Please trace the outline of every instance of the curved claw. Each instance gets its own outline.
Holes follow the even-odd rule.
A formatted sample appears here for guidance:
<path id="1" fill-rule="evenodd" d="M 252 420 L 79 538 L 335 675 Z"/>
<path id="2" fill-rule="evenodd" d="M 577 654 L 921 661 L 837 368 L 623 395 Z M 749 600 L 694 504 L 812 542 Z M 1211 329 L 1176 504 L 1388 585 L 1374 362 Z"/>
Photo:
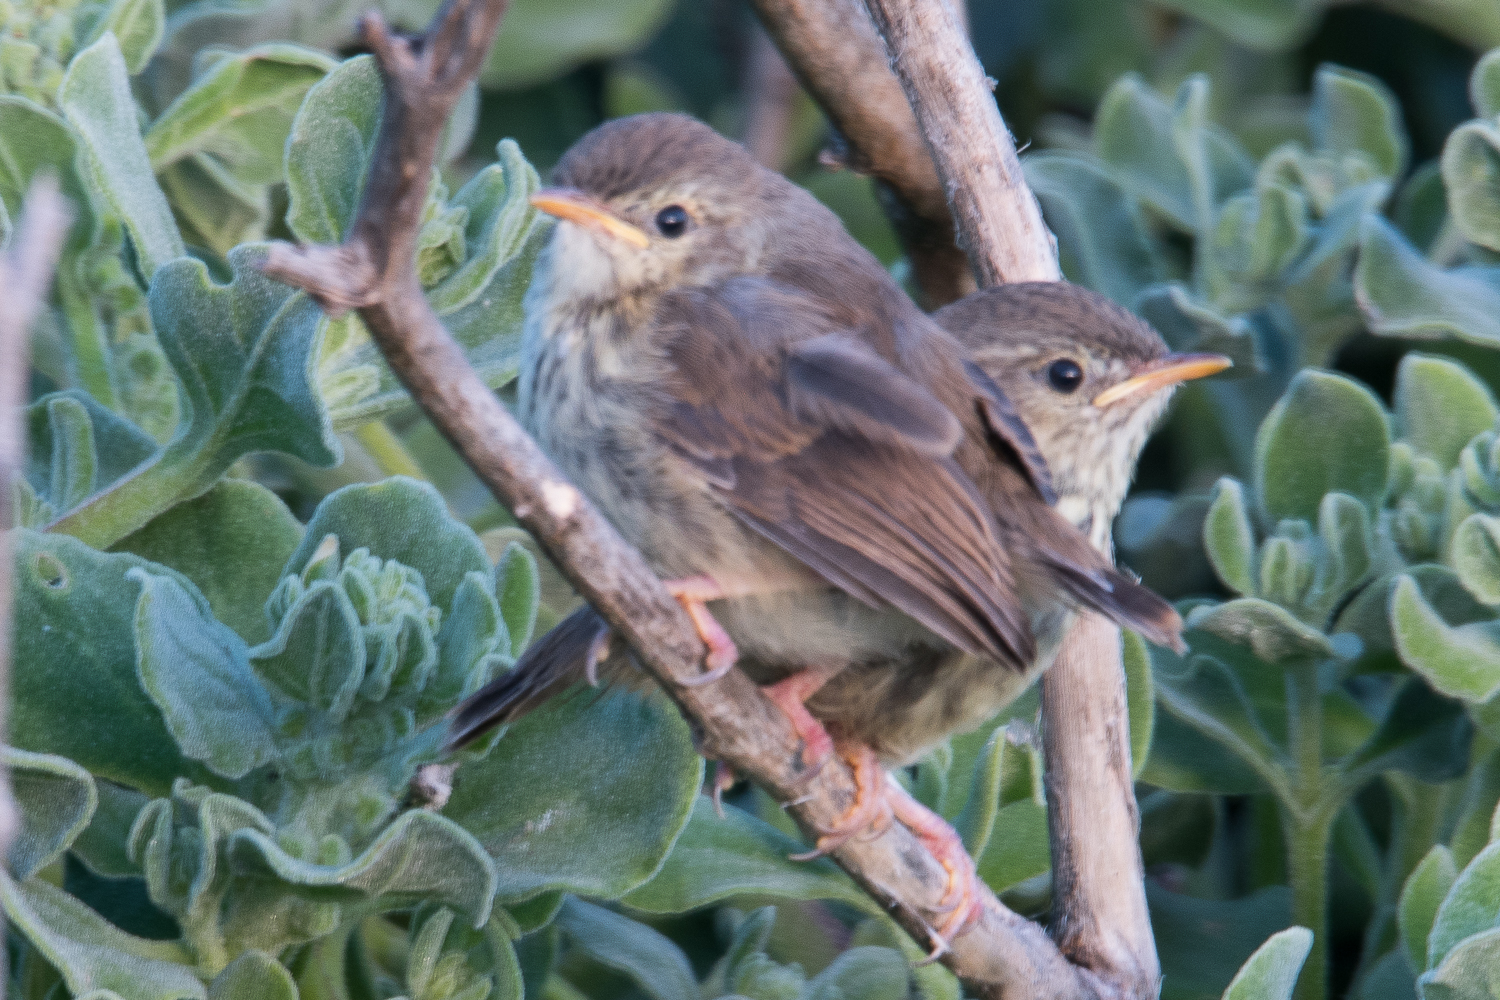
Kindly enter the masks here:
<path id="1" fill-rule="evenodd" d="M 791 855 L 790 860 L 801 861 L 812 860 L 827 854 L 853 838 L 875 827 L 882 831 L 892 820 L 892 811 L 885 794 L 885 773 L 871 748 L 864 744 L 852 749 L 844 748 L 844 757 L 853 769 L 856 788 L 855 801 L 832 829 L 819 828 L 820 834 L 812 851 Z"/>
<path id="2" fill-rule="evenodd" d="M 685 686 L 697 687 L 722 679 L 737 662 L 738 652 L 735 643 L 707 609 L 705 602 L 725 598 L 725 591 L 711 577 L 700 575 L 664 582 L 667 589 L 675 597 L 692 620 L 695 628 L 708 650 L 705 660 L 706 672 L 698 677 L 680 682 Z"/>
<path id="3" fill-rule="evenodd" d="M 920 838 L 942 865 L 948 877 L 943 895 L 931 911 L 946 915 L 935 928 L 929 928 L 934 947 L 924 962 L 935 961 L 949 950 L 950 942 L 966 931 L 976 922 L 982 911 L 984 889 L 974 864 L 956 831 L 944 820 L 916 800 L 892 780 L 887 790 L 887 796 L 893 816 Z"/>
<path id="4" fill-rule="evenodd" d="M 591 687 L 597 687 L 599 683 L 598 672 L 599 665 L 608 657 L 613 635 L 613 631 L 607 625 L 600 628 L 591 641 L 587 652 L 586 665 L 586 678 Z"/>
<path id="5" fill-rule="evenodd" d="M 709 671 L 695 677 L 687 678 L 678 681 L 682 686 L 693 688 L 700 687 L 720 680 L 730 672 L 735 665 L 735 658 L 730 658 L 727 662 L 723 662 Z M 712 651 L 706 661 L 711 663 L 714 658 Z"/>

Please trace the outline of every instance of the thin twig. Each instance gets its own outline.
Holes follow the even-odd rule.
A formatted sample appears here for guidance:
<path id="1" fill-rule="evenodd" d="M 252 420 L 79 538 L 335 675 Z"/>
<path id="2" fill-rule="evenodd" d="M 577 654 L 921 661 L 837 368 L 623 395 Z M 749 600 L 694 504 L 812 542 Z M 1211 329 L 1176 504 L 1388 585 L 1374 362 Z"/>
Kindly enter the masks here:
<path id="1" fill-rule="evenodd" d="M 846 166 L 877 179 L 887 197 L 889 210 L 927 307 L 936 308 L 975 290 L 967 259 L 954 243 L 954 232 L 944 189 L 902 88 L 888 65 L 884 47 L 859 0 L 750 0 L 792 70 L 847 143 Z"/>
<path id="2" fill-rule="evenodd" d="M 1147 908 L 1139 843 L 1139 817 L 1133 791 L 1125 688 L 1118 629 L 1100 617 L 1085 614 L 1074 627 L 1041 683 L 1054 893 L 1053 935 L 1074 965 L 1092 972 L 1107 996 L 1148 999 L 1159 993 L 1160 971 Z M 948 0 L 863 0 L 881 34 L 947 193 L 958 232 L 981 284 L 1061 278 L 1054 243 L 1022 174 L 1013 141 L 1001 118 L 988 81 Z"/>
<path id="3" fill-rule="evenodd" d="M 32 182 L 8 250 L 0 253 L 0 746 L 5 742 L 9 698 L 14 584 L 10 529 L 15 521 L 15 484 L 23 473 L 26 443 L 23 415 L 29 371 L 29 335 L 33 323 L 44 306 L 71 214 L 53 176 L 40 176 Z M 8 770 L 0 765 L 0 859 L 6 858 L 21 822 L 12 793 Z M 0 982 L 7 981 L 4 958 L 0 955 Z"/>
<path id="4" fill-rule="evenodd" d="M 374 14 L 365 19 L 366 42 L 377 56 L 386 85 L 386 106 L 369 181 L 349 237 L 340 247 L 274 245 L 263 267 L 267 273 L 307 291 L 329 310 L 355 308 L 410 394 L 497 497 L 510 508 L 569 579 L 625 641 L 697 728 L 704 753 L 724 761 L 784 802 L 801 799 L 789 812 L 807 831 L 832 826 L 854 801 L 853 774 L 841 763 L 832 763 L 811 777 L 797 770 L 797 739 L 786 719 L 745 675 L 734 671 L 714 685 L 692 686 L 705 651 L 687 617 L 639 556 L 560 473 L 473 372 L 421 292 L 411 254 L 440 130 L 468 75 L 476 71 L 505 6 L 505 0 L 449 0 L 425 35 L 412 41 L 391 37 Z M 1011 912 L 988 892 L 977 928 L 959 937 L 942 960 L 967 982 L 984 984 L 996 996 L 1061 999 L 1101 995 L 1101 984 L 1089 971 L 1070 964 L 1038 925 Z M 901 824 L 868 841 L 852 840 L 834 852 L 834 858 L 918 940 L 926 941 L 929 926 L 944 915 L 940 907 L 948 875 L 919 839 Z"/>

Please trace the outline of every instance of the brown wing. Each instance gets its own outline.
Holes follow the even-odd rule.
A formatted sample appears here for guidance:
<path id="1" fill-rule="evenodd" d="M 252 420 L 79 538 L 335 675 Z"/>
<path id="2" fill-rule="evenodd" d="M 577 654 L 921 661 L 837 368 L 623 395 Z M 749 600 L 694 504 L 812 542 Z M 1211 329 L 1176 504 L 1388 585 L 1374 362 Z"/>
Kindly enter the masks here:
<path id="1" fill-rule="evenodd" d="M 983 498 L 949 454 L 962 433 L 956 419 L 929 391 L 863 345 L 857 331 L 841 330 L 816 300 L 762 280 L 737 279 L 715 289 L 671 295 L 659 319 L 659 342 L 671 372 L 653 429 L 676 450 L 704 470 L 720 500 L 739 518 L 839 588 L 874 606 L 895 606 L 959 647 L 1018 665 L 1033 659 L 1035 644 L 1015 591 L 1013 572 Z"/>

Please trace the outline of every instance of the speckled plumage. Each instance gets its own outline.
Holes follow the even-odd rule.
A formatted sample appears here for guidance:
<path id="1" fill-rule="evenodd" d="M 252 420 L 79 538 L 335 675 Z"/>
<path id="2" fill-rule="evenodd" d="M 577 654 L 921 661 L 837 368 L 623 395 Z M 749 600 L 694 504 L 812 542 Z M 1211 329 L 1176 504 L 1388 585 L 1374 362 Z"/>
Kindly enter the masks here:
<path id="1" fill-rule="evenodd" d="M 596 199 L 618 218 L 645 231 L 664 205 L 682 205 L 694 226 L 681 240 L 653 236 L 647 251 L 611 241 L 580 225 L 561 223 L 543 254 L 529 295 L 519 390 L 520 416 L 545 450 L 665 578 L 708 574 L 731 594 L 709 607 L 741 650 L 740 667 L 765 684 L 807 667 L 840 671 L 807 702 L 813 715 L 893 762 L 907 762 L 953 731 L 978 725 L 1014 698 L 1053 657 L 1073 607 L 1094 606 L 1171 642 L 1181 624 L 1166 603 L 1121 575 L 1053 509 L 1047 471 L 1025 426 L 957 341 L 918 309 L 823 205 L 699 123 L 679 116 L 653 115 L 606 124 L 580 141 L 558 165 L 552 180 Z M 575 623 L 472 701 L 455 719 L 455 743 L 526 708 L 581 676 L 589 627 Z"/>

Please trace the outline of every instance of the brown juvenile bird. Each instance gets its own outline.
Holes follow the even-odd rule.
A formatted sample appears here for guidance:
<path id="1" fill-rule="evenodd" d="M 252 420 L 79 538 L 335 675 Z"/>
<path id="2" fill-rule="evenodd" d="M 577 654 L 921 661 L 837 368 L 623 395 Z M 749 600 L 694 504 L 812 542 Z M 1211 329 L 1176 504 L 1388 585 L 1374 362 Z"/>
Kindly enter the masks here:
<path id="1" fill-rule="evenodd" d="M 1178 644 L 1181 621 L 1167 603 L 1117 571 L 1055 510 L 1047 468 L 1013 406 L 957 341 L 919 311 L 823 205 L 697 121 L 675 115 L 646 115 L 605 124 L 573 146 L 533 204 L 560 218 L 528 293 L 519 392 L 520 417 L 554 460 L 643 554 L 688 609 L 710 649 L 705 683 L 739 662 L 790 717 L 814 766 L 834 748 L 820 720 L 833 724 L 862 789 L 846 820 L 818 841 L 821 851 L 892 814 L 928 841 L 953 873 L 953 912 L 937 936 L 963 926 L 973 907 L 973 868 L 954 833 L 882 775 L 878 760 L 904 764 L 951 732 L 990 718 L 1035 664 L 1049 661 L 1073 608 L 1094 608 L 1162 643 Z M 557 654 L 510 672 L 456 711 L 449 742 L 455 746 L 532 705 L 600 651 L 598 624 L 583 618 L 538 645 Z M 851 669 L 883 679 L 880 692 L 838 683 Z M 969 663 L 962 677 L 948 676 L 954 663 Z"/>

